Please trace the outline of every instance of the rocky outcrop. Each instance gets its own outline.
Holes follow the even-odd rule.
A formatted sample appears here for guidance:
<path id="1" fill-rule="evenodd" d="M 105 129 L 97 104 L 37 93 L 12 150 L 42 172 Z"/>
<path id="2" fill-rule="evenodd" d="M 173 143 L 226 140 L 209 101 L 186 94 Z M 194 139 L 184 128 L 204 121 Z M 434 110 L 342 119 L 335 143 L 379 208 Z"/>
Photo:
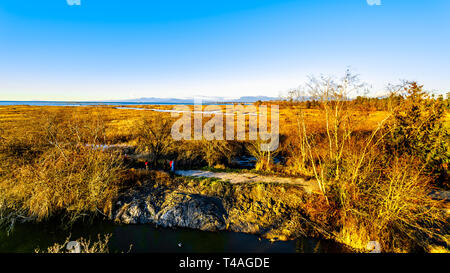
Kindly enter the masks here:
<path id="1" fill-rule="evenodd" d="M 308 233 L 313 229 L 318 229 L 308 224 L 312 221 L 305 221 L 302 215 L 311 215 L 306 209 L 312 206 L 304 206 L 303 195 L 314 198 L 305 192 L 303 187 L 296 185 L 285 185 L 254 183 L 256 184 L 234 184 L 212 180 L 175 180 L 159 179 L 155 177 L 154 181 L 147 181 L 144 186 L 134 187 L 121 195 L 113 209 L 112 218 L 116 221 L 127 224 L 143 224 L 150 223 L 164 227 L 179 227 L 197 229 L 205 231 L 215 231 L 226 230 L 254 234 L 272 240 L 289 240 Z M 324 203 L 319 200 L 313 203 Z M 170 183 L 162 182 L 166 180 Z"/>
<path id="2" fill-rule="evenodd" d="M 119 222 L 127 224 L 138 224 L 155 223 L 156 214 L 159 210 L 158 201 L 162 197 L 163 193 L 157 191 L 150 188 L 145 187 L 141 187 L 133 190 L 130 190 L 121 196 L 115 205 L 111 218 Z"/>
<path id="3" fill-rule="evenodd" d="M 140 190 L 129 192 L 117 201 L 115 212 L 112 217 L 117 221 L 128 224 L 140 224 L 151 223 L 165 227 L 180 227 L 196 229 L 207 231 L 213 231 L 224 230 L 226 227 L 226 212 L 220 199 L 196 194 L 190 194 L 176 191 L 170 192 L 158 192 L 158 190 L 141 188 Z"/>
<path id="4" fill-rule="evenodd" d="M 157 224 L 167 227 L 171 227 L 176 226 L 211 231 L 224 230 L 226 227 L 225 221 L 226 217 L 226 212 L 220 199 L 216 198 L 193 194 L 174 192 L 168 196 L 161 209 L 156 216 Z"/>

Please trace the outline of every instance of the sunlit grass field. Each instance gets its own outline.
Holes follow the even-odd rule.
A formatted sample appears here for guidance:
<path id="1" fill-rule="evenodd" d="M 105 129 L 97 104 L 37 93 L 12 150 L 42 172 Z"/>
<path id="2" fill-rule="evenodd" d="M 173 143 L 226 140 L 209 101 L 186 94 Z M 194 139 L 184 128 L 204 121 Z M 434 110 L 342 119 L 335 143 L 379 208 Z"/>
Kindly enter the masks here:
<path id="1" fill-rule="evenodd" d="M 262 140 L 173 140 L 171 134 L 172 124 L 182 115 L 154 110 L 173 110 L 173 105 L 142 105 L 128 109 L 118 106 L 0 106 L 0 226 L 7 226 L 19 219 L 42 221 L 63 213 L 71 223 L 83 215 L 110 215 L 115 201 L 124 190 L 142 185 L 143 181 L 160 179 L 148 174 L 141 160 L 149 161 L 152 169 L 167 169 L 167 160 L 176 160 L 178 168 L 193 169 L 207 168 L 232 169 L 232 159 L 246 156 L 255 157 L 254 171 L 277 176 L 314 179 L 320 187 L 317 196 L 309 198 L 302 194 L 298 200 L 307 213 L 302 219 L 307 219 L 316 227 L 316 233 L 362 251 L 369 241 L 377 240 L 386 252 L 443 251 L 448 248 L 448 215 L 444 201 L 432 199 L 430 192 L 448 189 L 449 140 L 450 116 L 445 102 L 427 98 L 419 86 L 412 83 L 406 88 L 410 95 L 396 98 L 395 107 L 378 110 L 380 103 L 369 107 L 345 100 L 326 100 L 309 107 L 304 103 L 268 102 L 263 104 L 279 104 L 280 143 L 276 151 L 265 151 L 259 148 Z M 131 152 L 137 161 L 131 163 L 120 150 L 97 149 L 95 145 L 134 147 Z M 164 183 L 178 188 L 179 182 L 167 176 Z M 247 197 L 239 193 L 239 201 L 244 205 Z M 212 189 L 204 189 L 205 193 L 221 195 Z M 203 125 L 214 116 L 208 115 L 203 118 Z M 249 117 L 244 130 L 249 131 Z M 279 191 L 275 184 L 271 190 Z M 295 222 L 291 228 L 300 227 Z"/>
<path id="2" fill-rule="evenodd" d="M 89 120 L 96 117 L 100 117 L 104 121 L 107 139 L 108 144 L 136 144 L 133 138 L 133 132 L 142 119 L 148 118 L 165 119 L 170 118 L 174 120 L 177 118 L 171 118 L 171 112 L 164 112 L 150 111 L 150 109 L 167 110 L 175 109 L 176 106 L 166 105 L 137 105 L 132 107 L 146 109 L 144 110 L 126 109 L 121 106 L 22 106 L 18 106 L 0 106 L 0 127 L 5 131 L 11 131 L 18 130 L 24 127 L 30 127 L 38 122 L 42 122 L 50 116 L 57 116 L 82 120 Z M 356 111 L 352 114 L 356 121 L 355 131 L 371 131 L 389 114 L 385 111 Z M 297 126 L 298 111 L 301 110 L 300 106 L 288 107 L 281 106 L 279 115 L 280 133 L 283 134 Z M 307 125 L 311 128 L 319 129 L 323 126 L 322 122 L 324 118 L 323 112 L 318 109 L 302 109 L 305 117 Z M 446 123 L 447 129 L 450 125 L 450 115 L 446 115 Z M 203 117 L 204 121 L 208 121 L 212 117 Z M 221 110 L 225 113 L 225 105 L 223 105 Z M 246 128 L 248 131 L 248 116 L 246 122 Z M 189 107 L 193 110 L 193 105 Z"/>

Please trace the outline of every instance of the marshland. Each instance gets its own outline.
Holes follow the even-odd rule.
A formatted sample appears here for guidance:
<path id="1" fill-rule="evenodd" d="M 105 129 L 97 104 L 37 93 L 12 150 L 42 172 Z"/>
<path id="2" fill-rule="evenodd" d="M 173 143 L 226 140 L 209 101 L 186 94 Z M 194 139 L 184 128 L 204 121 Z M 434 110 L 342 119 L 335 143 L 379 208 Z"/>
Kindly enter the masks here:
<path id="1" fill-rule="evenodd" d="M 172 105 L 138 105 L 131 108 L 118 105 L 44 106 L 10 105 L 0 107 L 0 195 L 1 251 L 33 251 L 62 252 L 69 239 L 83 238 L 85 252 L 238 251 L 246 244 L 248 251 L 313 252 L 368 252 L 368 242 L 377 241 L 383 252 L 449 252 L 448 200 L 450 143 L 449 138 L 450 121 L 448 97 L 434 96 L 418 83 L 406 82 L 396 86 L 387 97 L 371 98 L 362 95 L 350 99 L 349 94 L 362 86 L 349 74 L 338 81 L 323 77 L 311 80 L 303 89 L 294 90 L 278 101 L 258 101 L 253 106 L 279 105 L 279 147 L 270 153 L 259 148 L 263 140 L 174 140 L 171 136 L 171 126 L 178 119 L 171 114 Z M 183 174 L 194 169 L 210 175 L 195 177 Z M 250 179 L 234 183 L 231 178 L 244 176 Z M 175 162 L 176 172 L 170 170 L 170 161 Z M 148 244 L 142 247 L 142 238 L 147 238 Z M 205 123 L 215 115 L 202 118 Z M 240 164 L 248 158 L 251 164 Z M 152 111 L 138 111 L 132 108 L 146 109 Z M 207 240 L 218 243 L 208 245 Z"/>

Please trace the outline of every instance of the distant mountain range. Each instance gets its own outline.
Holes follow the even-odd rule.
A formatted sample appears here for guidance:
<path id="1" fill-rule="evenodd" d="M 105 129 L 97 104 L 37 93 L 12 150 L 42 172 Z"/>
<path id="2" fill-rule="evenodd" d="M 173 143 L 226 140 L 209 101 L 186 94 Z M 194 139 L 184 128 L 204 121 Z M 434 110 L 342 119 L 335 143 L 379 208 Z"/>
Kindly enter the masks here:
<path id="1" fill-rule="evenodd" d="M 201 104 L 230 103 L 251 103 L 259 101 L 268 101 L 279 100 L 279 97 L 255 96 L 245 96 L 238 98 L 213 97 L 201 96 L 195 96 L 197 97 L 185 98 L 168 98 L 146 97 L 134 99 L 115 100 L 89 101 L 42 101 L 38 100 L 24 101 L 0 101 L 0 105 L 37 105 L 44 106 L 55 105 L 59 106 L 90 105 L 104 105 L 125 104 L 123 105 L 132 104 L 162 104 L 166 105 L 175 104 L 195 104 L 194 98 L 196 100 L 201 100 Z"/>
<path id="2" fill-rule="evenodd" d="M 215 97 L 199 96 L 200 97 L 195 97 L 195 99 L 200 100 L 204 103 L 210 103 L 231 102 L 252 103 L 258 101 L 265 101 L 278 100 L 278 97 L 256 96 L 245 96 L 238 98 Z M 143 97 L 144 98 L 121 100 L 109 101 L 112 102 L 120 102 L 149 103 L 182 104 L 184 103 L 189 104 L 195 103 L 194 102 L 194 98 L 164 98 L 151 97 L 147 98 Z"/>

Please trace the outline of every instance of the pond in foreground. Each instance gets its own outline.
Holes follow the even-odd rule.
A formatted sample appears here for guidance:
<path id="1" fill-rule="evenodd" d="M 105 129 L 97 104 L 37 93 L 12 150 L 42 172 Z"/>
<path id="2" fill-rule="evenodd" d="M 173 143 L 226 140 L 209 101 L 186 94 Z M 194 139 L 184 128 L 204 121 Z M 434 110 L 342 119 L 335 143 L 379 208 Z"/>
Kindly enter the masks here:
<path id="1" fill-rule="evenodd" d="M 327 253 L 346 252 L 345 248 L 338 244 L 331 241 L 306 238 L 300 238 L 293 241 L 272 243 L 267 240 L 258 238 L 258 236 L 246 234 L 229 232 L 205 232 L 188 229 L 176 229 L 158 228 L 152 225 L 120 225 L 109 222 L 97 222 L 93 224 L 78 224 L 70 230 L 62 230 L 52 223 L 32 224 L 24 224 L 16 225 L 13 232 L 8 235 L 4 231 L 0 231 L 0 253 L 29 253 L 38 248 L 44 250 L 55 243 L 62 244 L 71 233 L 71 239 L 77 239 L 81 237 L 88 238 L 95 242 L 98 234 L 112 234 L 109 244 L 110 253 L 128 252 L 132 243 L 131 253 L 181 253 L 185 252 L 196 253 L 231 253 L 235 252 L 244 253 Z"/>

